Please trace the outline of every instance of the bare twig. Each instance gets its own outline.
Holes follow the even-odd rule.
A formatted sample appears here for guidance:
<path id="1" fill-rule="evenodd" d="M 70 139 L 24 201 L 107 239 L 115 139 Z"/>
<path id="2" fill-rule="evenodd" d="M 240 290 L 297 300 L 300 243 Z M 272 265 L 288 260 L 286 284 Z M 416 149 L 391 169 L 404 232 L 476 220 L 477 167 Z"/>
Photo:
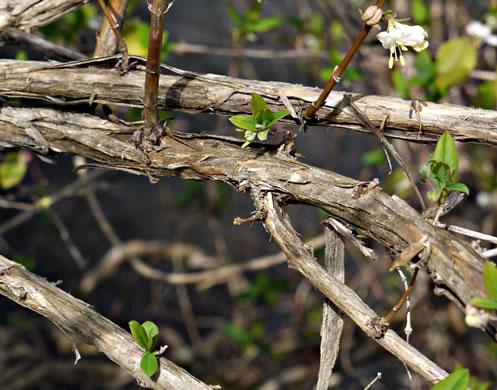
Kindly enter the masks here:
<path id="1" fill-rule="evenodd" d="M 95 268 L 85 274 L 80 284 L 80 291 L 85 294 L 90 293 L 98 283 L 112 276 L 126 259 L 126 253 L 139 257 L 143 257 L 151 255 L 159 255 L 168 258 L 180 257 L 185 258 L 187 262 L 197 257 L 202 257 L 201 263 L 217 263 L 216 259 L 210 259 L 198 248 L 179 243 L 165 243 L 157 241 L 146 241 L 134 240 L 123 244 L 119 247 L 112 247 Z M 152 275 L 170 285 L 197 284 L 198 290 L 204 290 L 225 282 L 244 272 L 257 271 L 287 262 L 287 256 L 281 252 L 276 254 L 255 258 L 243 263 L 236 263 L 205 271 L 184 273 L 176 272 L 168 274 L 148 266 L 142 262 L 142 267 L 135 267 L 140 272 L 146 272 L 147 277 Z M 324 245 L 324 236 L 320 235 L 306 243 L 316 250 Z M 144 267 L 148 267 L 146 271 Z"/>
<path id="2" fill-rule="evenodd" d="M 316 390 L 324 390 L 328 389 L 329 381 L 339 350 L 340 339 L 343 327 L 343 315 L 340 311 L 329 299 L 325 299 L 323 306 L 323 316 L 321 328 L 320 365 Z M 326 244 L 325 249 L 324 267 L 326 271 L 340 282 L 344 282 L 345 275 L 344 258 L 344 244 L 337 232 L 329 226 L 325 225 L 325 240 Z"/>
<path id="3" fill-rule="evenodd" d="M 79 178 L 67 185 L 62 189 L 58 191 L 54 194 L 34 203 L 32 207 L 18 214 L 0 225 L 0 235 L 26 221 L 46 207 L 50 206 L 64 198 L 72 196 L 89 182 L 95 179 L 105 173 L 104 171 L 96 171 L 89 173 L 87 177 Z"/>
<path id="4" fill-rule="evenodd" d="M 129 69 L 129 57 L 126 43 L 122 37 L 120 30 L 122 27 L 123 16 L 120 14 L 124 14 L 126 9 L 126 4 L 123 4 L 119 11 L 114 10 L 112 1 L 109 3 L 111 10 L 105 5 L 104 0 L 98 0 L 101 7 L 105 15 L 108 25 L 114 34 L 120 51 L 122 55 L 122 61 L 120 64 L 120 71 L 121 75 L 127 73 Z M 97 54 L 101 51 L 108 50 L 112 47 L 100 48 L 97 44 L 95 51 Z M 100 36 L 99 39 L 103 39 L 105 33 L 104 29 L 106 28 L 105 23 Z M 110 54 L 109 52 L 104 54 Z"/>
<path id="5" fill-rule="evenodd" d="M 267 212 L 265 223 L 266 228 L 287 255 L 292 266 L 310 280 L 312 284 L 324 294 L 341 310 L 346 314 L 367 334 L 372 338 L 374 331 L 371 325 L 378 317 L 350 288 L 324 271 L 305 248 L 290 223 L 288 218 L 282 211 L 270 192 L 264 195 L 257 191 L 253 191 L 253 199 L 258 209 Z M 445 378 L 448 374 L 418 351 L 399 337 L 393 330 L 387 330 L 381 338 L 374 338 L 377 342 L 430 382 L 435 383 Z"/>
<path id="6" fill-rule="evenodd" d="M 80 60 L 88 58 L 83 54 L 64 47 L 49 41 L 37 35 L 27 33 L 14 27 L 7 27 L 0 32 L 3 39 L 13 41 L 17 43 L 26 44 L 36 49 L 40 50 L 49 55 L 54 55 L 71 60 Z"/>
<path id="7" fill-rule="evenodd" d="M 118 43 L 125 62 L 128 55 L 126 45 L 120 33 L 122 29 L 123 23 L 128 4 L 128 0 L 110 0 L 108 8 L 106 7 L 102 7 L 102 0 L 98 0 L 106 16 L 99 35 L 96 42 L 94 53 L 94 57 L 113 55 L 118 45 Z"/>
<path id="8" fill-rule="evenodd" d="M 53 209 L 49 207 L 48 211 L 50 215 L 52 221 L 59 231 L 61 238 L 65 244 L 69 251 L 71 255 L 80 269 L 84 269 L 87 265 L 87 261 L 82 255 L 77 247 L 74 243 L 71 238 L 68 230 L 63 221 Z"/>

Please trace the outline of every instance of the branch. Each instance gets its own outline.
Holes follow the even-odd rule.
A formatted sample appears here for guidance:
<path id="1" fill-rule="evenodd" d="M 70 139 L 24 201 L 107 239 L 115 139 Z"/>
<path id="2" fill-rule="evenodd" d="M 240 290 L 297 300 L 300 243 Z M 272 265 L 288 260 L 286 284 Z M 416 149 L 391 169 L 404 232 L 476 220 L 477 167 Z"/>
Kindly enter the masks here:
<path id="1" fill-rule="evenodd" d="M 144 126 L 145 134 L 145 138 L 153 143 L 157 142 L 160 136 L 160 122 L 158 110 L 159 89 L 160 69 L 162 42 L 165 20 L 168 9 L 168 0 L 153 0 L 153 4 L 149 8 L 151 15 L 151 21 L 149 39 L 148 56 L 146 66 L 146 72 L 143 103 Z"/>
<path id="2" fill-rule="evenodd" d="M 156 389 L 196 389 L 211 390 L 211 388 L 165 358 L 160 358 L 160 367 L 158 376 L 152 379 L 143 373 L 140 368 L 140 362 L 144 350 L 138 346 L 130 334 L 92 309 L 90 305 L 70 295 L 46 280 L 26 270 L 23 266 L 11 261 L 0 255 L 0 293 L 20 305 L 28 308 L 42 315 L 51 321 L 69 337 L 79 339 L 86 343 L 94 346 L 101 352 L 128 372 L 133 375 L 141 386 Z"/>
<path id="3" fill-rule="evenodd" d="M 94 116 L 39 108 L 34 109 L 5 107 L 0 109 L 0 147 L 29 149 L 42 154 L 45 149 L 57 153 L 79 154 L 97 161 L 97 166 L 150 176 L 177 176 L 187 179 L 224 181 L 242 191 L 256 187 L 279 194 L 288 203 L 304 203 L 324 209 L 334 218 L 352 227 L 357 228 L 398 253 L 426 236 L 431 245 L 432 250 L 426 266 L 435 283 L 448 289 L 465 306 L 476 296 L 486 296 L 482 275 L 485 260 L 470 245 L 447 232 L 434 227 L 404 201 L 381 191 L 377 182 L 362 182 L 302 163 L 290 157 L 277 153 L 275 146 L 255 143 L 253 148 L 239 148 L 243 141 L 233 138 L 213 135 L 176 133 L 174 137 L 170 137 L 167 147 L 147 154 L 135 147 L 130 140 L 135 127 L 113 123 Z M 39 136 L 33 138 L 24 131 L 27 127 L 39 131 Z"/>
<path id="4" fill-rule="evenodd" d="M 268 231 L 278 243 L 288 257 L 290 264 L 311 281 L 313 285 L 329 298 L 336 306 L 346 314 L 368 335 L 390 352 L 430 382 L 435 383 L 445 378 L 448 374 L 401 338 L 393 330 L 387 330 L 382 337 L 376 338 L 371 324 L 378 318 L 374 311 L 366 305 L 354 291 L 324 270 L 309 253 L 302 243 L 298 235 L 293 229 L 287 216 L 283 213 L 271 192 L 264 195 L 256 189 L 251 193 L 258 210 L 266 212 L 265 226 Z"/>
<path id="5" fill-rule="evenodd" d="M 13 26 L 25 31 L 29 31 L 40 28 L 53 22 L 65 15 L 74 11 L 91 0 L 4 0 L 0 6 L 0 18 L 5 24 L 0 25 L 0 30 L 7 26 Z"/>
<path id="6" fill-rule="evenodd" d="M 114 67 L 121 57 L 115 56 L 52 66 L 46 62 L 5 60 L 0 60 L 0 95 L 6 97 L 24 97 L 44 100 L 61 105 L 71 105 L 91 102 L 126 106 L 143 107 L 143 85 L 145 77 L 144 58 L 131 56 L 131 61 L 139 63 L 138 70 L 130 71 L 126 77 L 121 77 Z M 280 96 L 286 96 L 296 111 L 317 99 L 319 92 L 314 88 L 276 82 L 266 82 L 233 78 L 215 75 L 201 75 L 162 65 L 162 71 L 174 72 L 174 75 L 161 75 L 159 95 L 159 108 L 169 110 L 204 111 L 227 115 L 243 113 L 250 114 L 251 93 L 263 95 L 273 111 L 286 109 Z M 497 145 L 497 112 L 454 105 L 422 102 L 420 115 L 423 132 L 417 141 L 419 123 L 410 101 L 398 98 L 354 95 L 353 101 L 377 128 L 389 116 L 384 131 L 385 136 L 416 142 L 437 142 L 440 135 L 448 130 L 456 141 Z M 331 126 L 369 133 L 361 124 L 359 120 L 342 111 L 344 92 L 332 92 L 324 105 L 315 116 L 316 121 L 308 124 L 327 127 Z M 281 122 L 295 123 L 288 119 Z"/>

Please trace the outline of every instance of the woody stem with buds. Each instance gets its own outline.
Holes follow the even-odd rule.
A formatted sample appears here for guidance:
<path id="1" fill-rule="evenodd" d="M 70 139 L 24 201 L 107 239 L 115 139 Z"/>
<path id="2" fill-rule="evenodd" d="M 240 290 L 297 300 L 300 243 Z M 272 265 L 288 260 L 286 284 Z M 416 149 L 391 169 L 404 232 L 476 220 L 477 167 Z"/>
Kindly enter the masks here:
<path id="1" fill-rule="evenodd" d="M 358 50 L 360 46 L 371 30 L 373 26 L 365 23 L 363 29 L 342 61 L 334 71 L 327 84 L 318 98 L 303 114 L 303 120 L 310 120 L 314 115 L 324 104 L 327 98 L 337 83 L 352 59 Z M 376 5 L 377 9 L 381 9 L 384 0 L 377 0 Z"/>

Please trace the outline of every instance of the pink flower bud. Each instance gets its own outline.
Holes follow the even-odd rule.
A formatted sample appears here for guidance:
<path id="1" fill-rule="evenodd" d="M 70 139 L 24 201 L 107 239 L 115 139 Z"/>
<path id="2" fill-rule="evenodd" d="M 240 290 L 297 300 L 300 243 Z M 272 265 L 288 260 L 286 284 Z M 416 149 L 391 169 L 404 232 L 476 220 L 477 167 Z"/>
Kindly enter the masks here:
<path id="1" fill-rule="evenodd" d="M 383 11 L 379 8 L 376 6 L 371 6 L 366 9 L 366 10 L 362 16 L 362 21 L 366 23 L 368 25 L 375 25 L 379 23 L 383 15 Z"/>

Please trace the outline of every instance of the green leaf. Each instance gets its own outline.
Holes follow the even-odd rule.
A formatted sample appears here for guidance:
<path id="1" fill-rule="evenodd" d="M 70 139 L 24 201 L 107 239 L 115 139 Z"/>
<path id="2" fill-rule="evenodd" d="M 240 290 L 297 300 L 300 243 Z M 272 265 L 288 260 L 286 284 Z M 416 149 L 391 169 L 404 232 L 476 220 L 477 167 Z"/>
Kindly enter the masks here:
<path id="1" fill-rule="evenodd" d="M 291 112 L 288 110 L 283 110 L 281 111 L 280 111 L 272 113 L 273 115 L 273 119 L 269 122 L 267 127 L 269 128 L 270 127 L 278 121 L 288 115 Z"/>
<path id="2" fill-rule="evenodd" d="M 266 140 L 268 135 L 269 129 L 266 129 L 266 130 L 258 132 L 257 135 L 257 137 L 260 139 L 258 140 L 264 141 Z"/>
<path id="3" fill-rule="evenodd" d="M 471 303 L 474 307 L 475 306 L 487 309 L 490 309 L 497 310 L 497 301 L 494 299 L 486 298 L 482 297 L 472 298 Z"/>
<path id="4" fill-rule="evenodd" d="M 440 47 L 437 53 L 436 58 L 437 71 L 435 84 L 438 88 L 442 88 L 465 82 L 468 77 L 470 72 L 474 69 L 477 63 L 477 55 L 476 50 L 468 38 L 456 38 L 443 43 Z"/>
<path id="5" fill-rule="evenodd" d="M 432 168 L 432 172 L 433 178 L 440 189 L 445 189 L 445 187 L 451 184 L 452 179 L 451 175 L 451 171 L 449 165 L 445 163 L 436 161 L 438 162 L 433 164 Z"/>
<path id="6" fill-rule="evenodd" d="M 249 30 L 255 32 L 266 32 L 279 26 L 282 22 L 282 18 L 275 16 L 276 17 L 271 17 L 256 21 L 250 24 L 248 27 Z"/>
<path id="7" fill-rule="evenodd" d="M 258 130 L 256 126 L 258 123 L 256 119 L 254 117 L 250 116 L 243 115 L 239 115 L 229 118 L 229 119 L 233 124 L 240 128 L 244 130 L 256 131 Z"/>
<path id="8" fill-rule="evenodd" d="M 430 159 L 420 170 L 421 181 L 424 183 L 425 182 L 431 177 L 432 177 L 431 166 L 433 165 L 433 161 L 430 155 Z"/>
<path id="9" fill-rule="evenodd" d="M 27 162 L 19 160 L 19 153 L 15 152 L 7 154 L 4 159 L 0 166 L 0 184 L 1 188 L 5 190 L 13 187 L 20 183 L 24 178 L 27 171 Z"/>
<path id="10" fill-rule="evenodd" d="M 228 5 L 228 11 L 229 15 L 236 26 L 241 27 L 243 26 L 244 22 L 242 15 L 237 11 L 235 7 L 230 5 L 229 7 Z"/>
<path id="11" fill-rule="evenodd" d="M 467 390 L 470 378 L 468 369 L 460 369 L 455 371 L 446 378 L 435 385 L 430 390 Z"/>
<path id="12" fill-rule="evenodd" d="M 133 320 L 129 322 L 129 326 L 131 330 L 133 337 L 137 343 L 137 344 L 146 349 L 147 349 L 147 344 L 148 338 L 145 330 L 137 321 Z"/>
<path id="13" fill-rule="evenodd" d="M 154 348 L 157 342 L 158 336 L 159 330 L 158 332 L 158 328 L 154 323 L 150 321 L 145 321 L 142 325 L 147 335 L 147 345 L 146 350 L 150 351 Z"/>
<path id="14" fill-rule="evenodd" d="M 429 22 L 430 14 L 428 7 L 425 5 L 423 0 L 414 0 L 411 10 L 411 15 L 413 19 L 413 21 L 417 24 L 424 24 Z"/>
<path id="15" fill-rule="evenodd" d="M 392 80 L 394 87 L 402 98 L 409 99 L 410 97 L 410 84 L 408 79 L 406 79 L 402 73 L 396 69 L 394 69 L 392 73 Z"/>
<path id="16" fill-rule="evenodd" d="M 365 165 L 383 165 L 387 163 L 387 159 L 384 151 L 383 148 L 377 148 L 375 149 L 370 151 L 364 154 L 361 158 L 361 162 Z"/>
<path id="17" fill-rule="evenodd" d="M 485 264 L 483 276 L 485 286 L 490 295 L 496 299 L 497 299 L 497 268 L 492 262 L 488 261 Z"/>
<path id="18" fill-rule="evenodd" d="M 457 149 L 454 141 L 452 137 L 449 132 L 445 131 L 437 143 L 435 151 L 433 157 L 436 161 L 442 162 L 446 164 L 450 167 L 450 173 L 451 179 L 455 174 L 458 167 L 458 162 L 459 162 Z"/>
<path id="19" fill-rule="evenodd" d="M 428 191 L 428 196 L 431 200 L 436 201 L 439 199 L 441 192 L 441 190 L 437 190 L 431 189 L 433 190 Z"/>
<path id="20" fill-rule="evenodd" d="M 469 190 L 467 186 L 463 183 L 455 183 L 444 188 L 448 191 L 456 191 L 466 193 L 468 196 L 469 194 Z"/>
<path id="21" fill-rule="evenodd" d="M 478 86 L 477 92 L 477 96 L 475 100 L 475 105 L 481 108 L 488 109 L 493 109 L 497 103 L 497 81 L 493 80 L 489 81 L 485 81 Z"/>
<path id="22" fill-rule="evenodd" d="M 251 105 L 251 109 L 253 116 L 257 121 L 258 123 L 262 123 L 263 121 L 263 116 L 265 111 L 268 110 L 270 111 L 268 106 L 264 99 L 258 94 L 254 93 L 252 94 Z"/>
<path id="23" fill-rule="evenodd" d="M 158 368 L 158 363 L 157 359 L 155 355 L 147 351 L 143 356 L 141 360 L 140 366 L 143 372 L 147 375 L 151 377 L 155 374 Z"/>
<path id="24" fill-rule="evenodd" d="M 233 339 L 238 341 L 244 345 L 246 345 L 250 343 L 250 338 L 247 332 L 239 327 L 231 323 L 228 323 L 224 328 L 224 333 L 229 337 Z"/>

